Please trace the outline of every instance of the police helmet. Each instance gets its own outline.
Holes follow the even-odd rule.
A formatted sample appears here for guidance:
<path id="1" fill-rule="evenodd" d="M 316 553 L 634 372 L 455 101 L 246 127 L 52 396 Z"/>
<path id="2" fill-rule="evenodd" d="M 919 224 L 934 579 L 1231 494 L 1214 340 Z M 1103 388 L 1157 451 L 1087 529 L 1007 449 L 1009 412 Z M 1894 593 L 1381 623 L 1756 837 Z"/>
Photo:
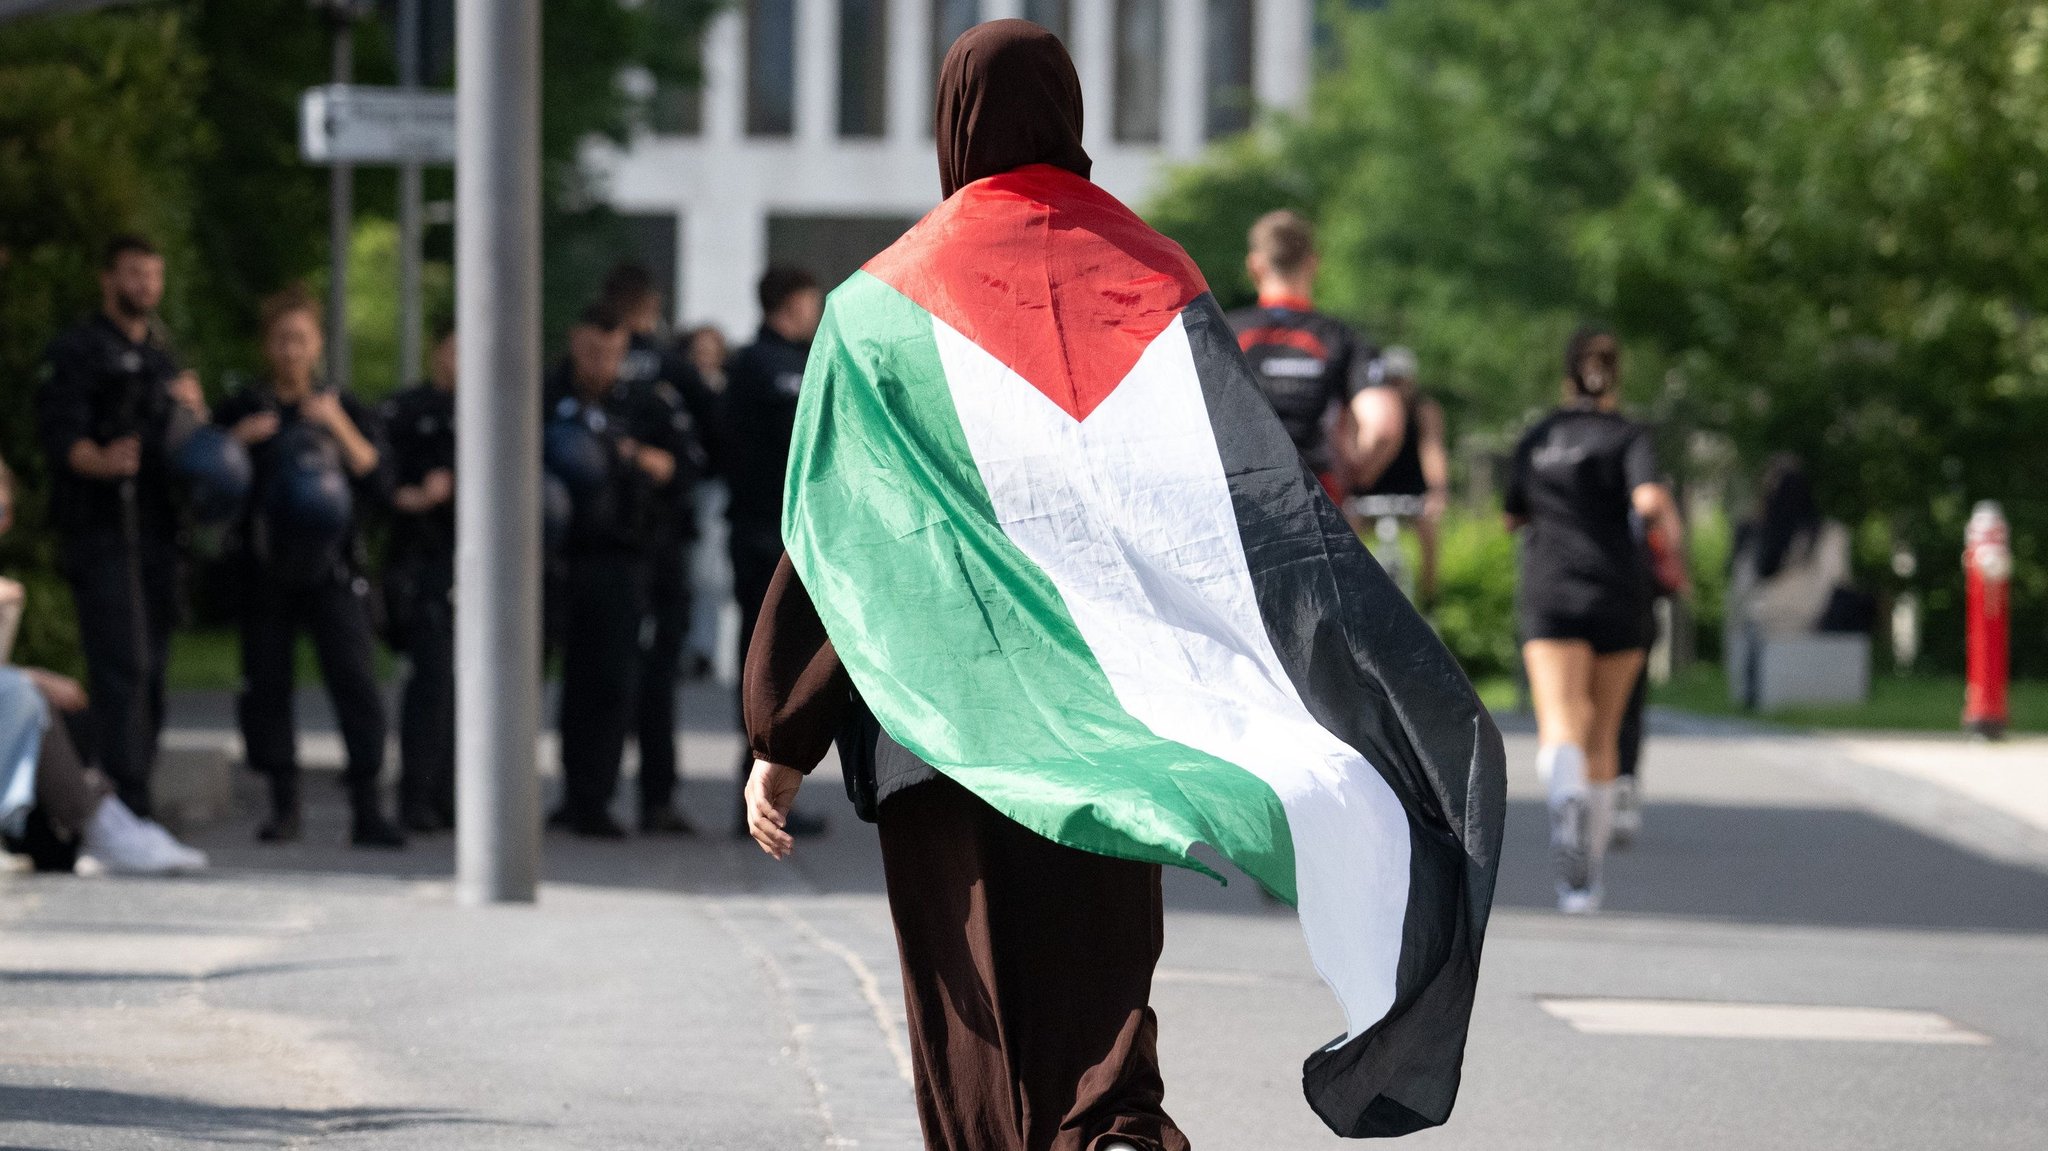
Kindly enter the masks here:
<path id="1" fill-rule="evenodd" d="M 544 431 L 543 455 L 545 470 L 552 476 L 558 478 L 572 497 L 583 499 L 601 490 L 608 482 L 610 467 L 609 451 L 602 437 L 583 419 L 571 417 L 551 420 Z"/>
<path id="2" fill-rule="evenodd" d="M 195 520 L 204 525 L 218 525 L 232 520 L 241 510 L 252 484 L 252 466 L 247 448 L 224 429 L 213 425 L 201 425 L 191 429 L 175 447 L 171 459 L 173 471 L 183 480 L 187 504 Z"/>
<path id="3" fill-rule="evenodd" d="M 293 551 L 328 551 L 345 539 L 353 512 L 353 495 L 334 444 L 305 423 L 294 423 L 278 435 L 275 469 L 265 488 L 265 511 L 274 540 L 289 541 Z"/>
<path id="4" fill-rule="evenodd" d="M 566 536 L 573 514 L 573 501 L 569 488 L 560 478 L 551 473 L 544 475 L 542 493 L 543 529 L 544 546 L 549 552 L 559 548 Z"/>

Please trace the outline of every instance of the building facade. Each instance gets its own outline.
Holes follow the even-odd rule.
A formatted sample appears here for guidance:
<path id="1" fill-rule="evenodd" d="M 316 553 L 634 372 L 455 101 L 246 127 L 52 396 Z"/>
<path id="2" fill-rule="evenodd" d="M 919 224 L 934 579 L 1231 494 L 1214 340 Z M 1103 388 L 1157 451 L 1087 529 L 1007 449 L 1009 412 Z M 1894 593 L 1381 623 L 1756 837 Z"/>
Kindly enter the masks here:
<path id="1" fill-rule="evenodd" d="M 934 74 L 953 38 L 978 21 L 1008 17 L 1032 18 L 1061 36 L 1075 58 L 1087 103 L 1086 138 L 1098 182 L 1127 202 L 1140 203 L 1152 192 L 1167 165 L 1195 158 L 1210 140 L 1248 128 L 1256 108 L 1296 109 L 1306 96 L 1312 69 L 1315 0 L 745 0 L 718 16 L 705 38 L 705 85 L 698 91 L 653 94 L 653 128 L 627 148 L 594 155 L 613 205 L 632 220 L 650 266 L 673 277 L 676 321 L 716 324 L 731 337 L 746 338 L 759 320 L 752 286 L 769 262 L 806 265 L 829 285 L 846 276 L 937 203 L 938 182 L 932 133 Z"/>

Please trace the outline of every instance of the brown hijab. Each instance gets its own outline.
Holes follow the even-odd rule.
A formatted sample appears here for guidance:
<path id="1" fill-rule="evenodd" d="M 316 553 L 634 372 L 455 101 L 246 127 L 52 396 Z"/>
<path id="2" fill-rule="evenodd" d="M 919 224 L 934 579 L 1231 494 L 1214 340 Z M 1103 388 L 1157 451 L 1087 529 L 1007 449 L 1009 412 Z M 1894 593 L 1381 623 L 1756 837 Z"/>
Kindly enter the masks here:
<path id="1" fill-rule="evenodd" d="M 965 185 L 988 176 L 1033 164 L 1052 164 L 1087 179 L 1093 163 L 1082 145 L 1082 95 L 1074 64 L 1059 39 L 1040 25 L 1017 18 L 979 23 L 955 40 L 941 67 L 937 91 L 935 131 L 943 196 L 948 197 Z"/>

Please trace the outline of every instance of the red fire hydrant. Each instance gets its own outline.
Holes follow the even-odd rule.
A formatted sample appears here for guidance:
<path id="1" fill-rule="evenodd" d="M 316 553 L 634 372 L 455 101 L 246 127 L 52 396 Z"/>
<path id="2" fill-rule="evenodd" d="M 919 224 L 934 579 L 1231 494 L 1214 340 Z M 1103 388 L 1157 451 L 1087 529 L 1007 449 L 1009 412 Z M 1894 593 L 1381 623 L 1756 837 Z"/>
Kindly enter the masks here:
<path id="1" fill-rule="evenodd" d="M 2001 738 L 2008 724 L 2009 632 L 2009 584 L 2013 567 L 2007 525 L 1997 501 L 1978 501 L 1966 526 L 1964 561 L 1966 584 L 1967 641 L 1967 686 L 1963 721 L 1966 729 L 1985 738 Z"/>

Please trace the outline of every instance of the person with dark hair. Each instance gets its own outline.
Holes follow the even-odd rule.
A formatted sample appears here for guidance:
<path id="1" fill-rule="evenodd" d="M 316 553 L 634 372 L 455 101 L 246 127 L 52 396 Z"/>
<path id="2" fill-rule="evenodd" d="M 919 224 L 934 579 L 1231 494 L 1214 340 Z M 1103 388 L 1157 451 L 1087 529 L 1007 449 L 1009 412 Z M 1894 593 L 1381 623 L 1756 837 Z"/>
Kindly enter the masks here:
<path id="1" fill-rule="evenodd" d="M 400 821 L 408 830 L 425 833 L 455 826 L 454 638 L 455 490 L 457 343 L 452 324 L 437 328 L 427 380 L 390 396 L 379 412 L 391 447 L 392 519 L 384 581 L 387 630 L 392 646 L 407 656 L 409 667 L 399 711 Z"/>
<path id="2" fill-rule="evenodd" d="M 45 356 L 36 397 L 37 432 L 52 480 L 50 511 L 59 540 L 59 564 L 75 599 L 92 708 L 92 731 L 103 767 L 130 808 L 145 817 L 151 810 L 150 782 L 164 719 L 164 677 L 176 607 L 177 523 L 170 459 L 175 442 L 206 418 L 206 405 L 197 375 L 180 367 L 156 318 L 164 293 L 165 262 L 156 248 L 140 236 L 122 235 L 106 244 L 100 269 L 100 310 L 53 340 Z"/>
<path id="3" fill-rule="evenodd" d="M 1345 1006 L 1346 1034 L 1315 1033 L 1302 1084 L 1314 1111 L 1340 1136 L 1390 1136 L 1445 1122 L 1455 1098 L 1507 791 L 1499 736 L 1454 659 L 1373 562 L 1300 459 L 1193 260 L 1090 179 L 1079 78 L 1060 40 L 1033 22 L 996 19 L 956 39 L 939 71 L 935 133 L 943 203 L 832 293 L 810 362 L 787 470 L 786 553 L 770 580 L 742 691 L 755 764 L 747 789 L 749 830 L 778 859 L 801 849 L 787 823 L 801 783 L 834 741 L 856 811 L 876 823 L 902 971 L 915 1099 L 927 1147 L 959 1151 L 1184 1151 L 1190 1141 L 1167 1112 L 1150 993 L 1163 942 L 1162 864 L 1208 870 L 1189 849 L 1203 843 L 1299 911 L 1310 957 Z"/>
<path id="4" fill-rule="evenodd" d="M 642 833 L 691 834 L 695 829 L 673 804 L 679 776 L 675 736 L 675 692 L 692 615 L 691 553 L 697 543 L 696 492 L 698 481 L 718 466 L 720 442 L 716 399 L 691 365 L 661 338 L 663 297 L 645 266 L 622 262 L 605 278 L 604 300 L 618 312 L 630 336 L 619 378 L 621 385 L 638 393 L 636 402 L 653 418 L 666 421 L 678 462 L 672 476 L 656 495 L 650 511 L 648 606 L 653 625 L 642 651 L 635 719 L 638 752 L 639 827 Z"/>
<path id="5" fill-rule="evenodd" d="M 550 823 L 589 838 L 618 839 L 626 832 L 610 815 L 625 744 L 638 703 L 648 609 L 650 563 L 660 507 L 687 450 L 668 411 L 646 391 L 621 379 L 630 344 L 624 317 L 607 303 L 586 306 L 569 332 L 569 352 L 545 380 L 544 466 L 570 495 L 571 515 L 561 543 L 560 586 L 555 594 L 563 663 L 558 725 L 564 792 Z"/>
<path id="6" fill-rule="evenodd" d="M 1728 602 L 1738 646 L 1728 654 L 1738 660 L 1745 703 L 1756 707 L 1762 685 L 1758 682 L 1763 647 L 1774 638 L 1817 632 L 1868 633 L 1875 619 L 1874 599 L 1851 586 L 1851 539 L 1847 526 L 1824 516 L 1802 461 L 1792 453 L 1778 453 L 1768 460 L 1759 485 L 1755 513 L 1738 526 L 1732 551 Z"/>
<path id="7" fill-rule="evenodd" d="M 404 836 L 386 816 L 380 792 L 387 728 L 384 700 L 375 676 L 375 639 L 360 525 L 365 511 L 388 499 L 389 460 L 376 415 L 319 372 L 324 341 L 319 300 L 298 286 L 270 296 L 261 307 L 261 329 L 268 376 L 225 397 L 213 419 L 248 448 L 254 469 L 253 493 L 241 522 L 236 557 L 243 682 L 237 709 L 248 764 L 270 782 L 270 814 L 257 833 L 264 842 L 292 842 L 302 835 L 301 787 L 294 718 L 295 652 L 300 632 L 309 633 L 346 749 L 345 777 L 352 809 L 351 843 L 360 847 L 403 847 Z"/>
<path id="8" fill-rule="evenodd" d="M 809 346 L 819 324 L 824 298 L 813 275 L 803 269 L 786 266 L 770 267 L 758 283 L 763 320 L 755 341 L 735 354 L 727 367 L 727 387 L 724 396 L 727 457 L 729 548 L 735 597 L 740 608 L 739 657 L 743 664 L 767 588 L 783 548 L 780 525 L 784 479 Z M 799 835 L 822 832 L 824 821 L 798 812 L 792 825 Z M 748 835 L 743 806 L 735 812 L 734 835 Z M 753 762 L 744 754 L 737 770 L 742 787 Z"/>
<path id="9" fill-rule="evenodd" d="M 1368 509 L 1376 499 L 1406 505 L 1393 518 L 1414 527 L 1421 557 L 1416 601 L 1426 609 L 1436 598 L 1440 521 L 1448 505 L 1449 471 L 1442 407 L 1420 389 L 1418 357 L 1409 348 L 1396 345 L 1384 349 L 1374 367 L 1376 377 L 1401 395 L 1403 422 L 1396 451 L 1375 476 L 1355 470 L 1349 478 L 1352 495 Z M 1357 417 L 1347 410 L 1337 424 L 1339 442 L 1348 442 Z"/>
<path id="10" fill-rule="evenodd" d="M 1597 912 L 1603 896 L 1603 867 L 1614 824 L 1620 727 L 1649 645 L 1649 589 L 1631 526 L 1631 513 L 1665 541 L 1681 539 L 1677 505 L 1659 479 L 1651 431 L 1619 414 L 1620 347 L 1613 333 L 1590 325 L 1575 332 L 1566 346 L 1564 402 L 1524 435 L 1513 454 L 1504 505 L 1509 529 L 1521 533 L 1519 610 L 1523 652 L 1539 729 L 1538 773 L 1547 781 L 1559 909 L 1572 915 Z"/>

